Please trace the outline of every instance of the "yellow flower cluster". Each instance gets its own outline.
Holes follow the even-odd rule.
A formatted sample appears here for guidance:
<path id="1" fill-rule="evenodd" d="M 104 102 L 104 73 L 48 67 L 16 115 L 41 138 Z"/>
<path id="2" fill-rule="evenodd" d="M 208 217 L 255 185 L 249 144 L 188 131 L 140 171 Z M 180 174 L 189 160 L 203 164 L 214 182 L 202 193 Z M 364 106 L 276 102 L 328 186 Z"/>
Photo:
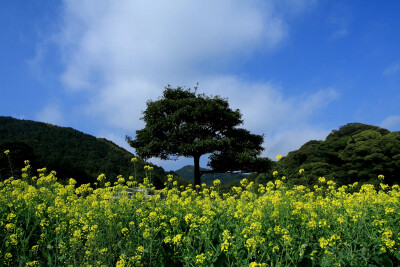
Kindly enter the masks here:
<path id="1" fill-rule="evenodd" d="M 213 185 L 216 186 L 220 186 L 221 185 L 221 181 L 218 179 L 217 179 L 213 181 Z"/>
<path id="2" fill-rule="evenodd" d="M 153 170 L 153 167 L 149 165 L 145 165 L 144 168 L 144 169 L 149 171 Z"/>
<path id="3" fill-rule="evenodd" d="M 104 175 L 103 173 L 101 174 L 97 177 L 97 181 L 102 182 L 104 182 L 106 179 L 105 173 Z"/>

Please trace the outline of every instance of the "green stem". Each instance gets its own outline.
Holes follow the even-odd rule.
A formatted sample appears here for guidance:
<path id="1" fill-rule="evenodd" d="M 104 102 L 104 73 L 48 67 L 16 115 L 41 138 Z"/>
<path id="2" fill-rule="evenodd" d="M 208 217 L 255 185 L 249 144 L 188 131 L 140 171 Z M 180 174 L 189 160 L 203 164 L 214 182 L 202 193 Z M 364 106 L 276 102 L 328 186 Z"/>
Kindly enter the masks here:
<path id="1" fill-rule="evenodd" d="M 8 154 L 6 154 L 8 160 L 11 173 L 12 177 L 14 177 L 13 169 L 12 166 L 10 158 Z"/>

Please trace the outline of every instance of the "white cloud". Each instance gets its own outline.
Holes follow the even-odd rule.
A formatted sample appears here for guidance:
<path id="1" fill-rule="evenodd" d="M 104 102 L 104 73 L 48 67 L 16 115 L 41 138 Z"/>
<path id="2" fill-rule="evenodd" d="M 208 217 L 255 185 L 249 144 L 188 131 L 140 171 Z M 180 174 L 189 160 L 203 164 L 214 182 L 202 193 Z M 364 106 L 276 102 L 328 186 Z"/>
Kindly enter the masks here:
<path id="1" fill-rule="evenodd" d="M 60 126 L 64 124 L 64 119 L 61 111 L 59 106 L 55 104 L 50 104 L 45 107 L 39 112 L 35 116 L 37 120 L 42 122 L 49 123 Z"/>
<path id="2" fill-rule="evenodd" d="M 88 1 L 65 1 L 63 8 L 63 24 L 57 38 L 64 58 L 65 70 L 62 75 L 62 79 L 67 89 L 73 91 L 88 90 L 90 97 L 85 109 L 87 114 L 104 118 L 108 126 L 121 127 L 130 131 L 137 129 L 141 112 L 145 107 L 146 100 L 158 97 L 167 84 L 177 84 L 182 85 L 193 84 L 209 73 L 224 69 L 234 60 L 246 57 L 256 51 L 272 51 L 287 35 L 287 24 L 283 15 L 283 8 L 274 2 L 256 1 L 204 1 L 198 2 L 176 1 Z M 305 9 L 307 1 L 296 1 L 292 13 Z"/>
<path id="3" fill-rule="evenodd" d="M 125 147 L 121 138 L 109 132 L 114 126 L 131 133 L 143 127 L 143 122 L 139 121 L 142 112 L 146 107 L 146 100 L 158 98 L 167 84 L 193 86 L 198 80 L 200 84 L 199 92 L 229 97 L 229 102 L 233 108 L 238 108 L 242 111 L 245 127 L 253 132 L 266 134 L 267 155 L 274 158 L 276 153 L 284 154 L 312 138 L 321 138 L 327 131 L 311 126 L 310 121 L 314 114 L 337 97 L 336 90 L 328 88 L 302 95 L 285 96 L 280 88 L 270 83 L 259 83 L 242 80 L 230 74 L 230 63 L 238 64 L 256 52 L 274 52 L 289 34 L 288 20 L 308 10 L 314 5 L 315 1 L 292 0 L 290 5 L 277 1 L 246 1 L 232 0 L 211 1 L 101 1 L 88 0 L 84 1 L 65 1 L 63 7 L 63 24 L 57 38 L 62 52 L 65 69 L 61 78 L 67 90 L 78 93 L 85 89 L 85 95 L 89 95 L 85 108 L 87 117 L 99 117 L 104 119 L 104 134 L 119 145 Z"/>
<path id="4" fill-rule="evenodd" d="M 294 125 L 300 122 L 305 122 L 313 115 L 315 111 L 322 108 L 338 97 L 338 92 L 332 88 L 322 89 L 314 93 L 288 97 L 284 96 L 282 88 L 270 83 L 253 83 L 240 80 L 234 76 L 217 76 L 219 77 L 209 78 L 200 83 L 200 91 L 205 88 L 207 94 L 220 94 L 224 97 L 228 97 L 230 105 L 234 108 L 239 108 L 243 114 L 244 126 L 256 130 L 265 129 L 266 126 L 276 129 L 282 129 L 293 128 Z"/>
<path id="5" fill-rule="evenodd" d="M 106 125 L 112 127 L 116 127 L 132 131 L 136 130 L 144 125 L 140 118 L 142 116 L 141 112 L 146 109 L 146 101 L 150 99 L 154 99 L 161 95 L 162 87 L 150 81 L 134 79 L 122 79 L 107 86 L 92 96 L 85 110 L 88 115 L 93 115 L 102 117 Z"/>
<path id="6" fill-rule="evenodd" d="M 241 81 L 233 76 L 222 76 L 213 78 L 208 80 L 203 83 L 207 94 L 216 94 L 216 92 L 228 98 L 231 107 L 235 109 L 239 108 L 243 115 L 244 123 L 243 127 L 252 131 L 258 134 L 265 134 L 265 143 L 266 150 L 264 155 L 273 158 L 278 154 L 286 154 L 290 151 L 298 148 L 306 142 L 312 139 L 324 139 L 330 131 L 311 124 L 311 119 L 330 103 L 338 98 L 338 91 L 332 88 L 321 89 L 313 93 L 305 94 L 298 96 L 285 97 L 283 93 L 282 89 L 270 83 L 252 83 Z M 204 88 L 200 85 L 200 89 Z"/>
<path id="7" fill-rule="evenodd" d="M 384 119 L 380 125 L 383 128 L 385 128 L 391 131 L 400 131 L 400 115 L 392 115 L 394 116 L 390 116 Z"/>
<path id="8" fill-rule="evenodd" d="M 92 1 L 67 1 L 64 6 L 64 24 L 59 38 L 64 54 L 66 70 L 62 78 L 67 87 L 74 89 L 93 88 L 93 83 L 100 85 L 104 82 L 113 82 L 118 78 L 136 76 L 140 78 L 163 80 L 190 73 L 210 61 L 226 64 L 231 59 L 251 53 L 257 49 L 269 49 L 275 47 L 286 35 L 286 25 L 283 19 L 276 14 L 273 4 L 257 1 L 250 2 L 244 1 L 150 1 Z"/>
<path id="9" fill-rule="evenodd" d="M 400 64 L 396 63 L 394 63 L 392 64 L 386 68 L 383 72 L 384 75 L 391 75 L 399 72 L 400 70 Z"/>

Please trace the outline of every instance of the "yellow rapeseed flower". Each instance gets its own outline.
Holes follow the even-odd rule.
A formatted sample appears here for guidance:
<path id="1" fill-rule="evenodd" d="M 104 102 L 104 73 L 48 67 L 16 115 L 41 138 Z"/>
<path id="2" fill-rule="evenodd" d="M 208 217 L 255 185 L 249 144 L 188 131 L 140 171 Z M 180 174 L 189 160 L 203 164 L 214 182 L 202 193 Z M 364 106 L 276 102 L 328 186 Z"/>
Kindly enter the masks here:
<path id="1" fill-rule="evenodd" d="M 17 217 L 17 215 L 13 213 L 9 213 L 7 216 L 7 221 L 12 222 L 10 221 L 14 221 L 12 220 Z"/>
<path id="2" fill-rule="evenodd" d="M 164 243 L 168 244 L 169 243 L 171 242 L 171 238 L 172 237 L 168 236 L 164 238 Z"/>
<path id="3" fill-rule="evenodd" d="M 104 255 L 108 252 L 108 248 L 104 248 L 100 250 L 99 249 L 99 253 L 102 255 Z"/>
<path id="4" fill-rule="evenodd" d="M 144 168 L 144 169 L 149 171 L 153 170 L 153 167 L 149 165 L 145 165 Z"/>
<path id="5" fill-rule="evenodd" d="M 11 234 L 9 238 L 10 238 L 10 244 L 15 246 L 16 245 L 18 244 L 17 235 L 15 234 Z"/>
<path id="6" fill-rule="evenodd" d="M 178 223 L 178 218 L 176 217 L 172 217 L 170 220 L 170 224 L 173 225 L 177 225 Z"/>
<path id="7" fill-rule="evenodd" d="M 29 261 L 31 262 L 26 262 L 26 267 L 33 267 L 40 266 L 40 265 L 38 261 Z"/>
<path id="8" fill-rule="evenodd" d="M 248 183 L 248 180 L 249 179 L 245 178 L 241 180 L 240 183 L 244 188 Z"/>
<path id="9" fill-rule="evenodd" d="M 177 234 L 179 235 L 174 236 L 172 240 L 173 244 L 175 245 L 179 245 L 181 242 L 182 238 L 182 234 Z"/>
<path id="10" fill-rule="evenodd" d="M 206 257 L 203 252 L 202 254 L 196 255 L 196 264 L 200 264 L 204 263 L 204 262 L 206 258 Z"/>
<path id="11" fill-rule="evenodd" d="M 106 180 L 106 177 L 104 173 L 100 174 L 97 178 L 97 181 L 102 182 Z"/>
<path id="12" fill-rule="evenodd" d="M 126 228 L 123 228 L 121 231 L 122 234 L 125 235 L 130 231 Z"/>
<path id="13" fill-rule="evenodd" d="M 144 247 L 142 246 L 138 246 L 136 250 L 137 252 L 142 253 L 144 252 Z"/>
<path id="14" fill-rule="evenodd" d="M 329 243 L 329 241 L 323 237 L 319 239 L 319 243 L 321 248 L 323 249 L 327 247 Z"/>
<path id="15" fill-rule="evenodd" d="M 150 229 L 145 229 L 145 231 L 143 233 L 143 238 L 147 239 L 148 238 L 151 236 Z"/>

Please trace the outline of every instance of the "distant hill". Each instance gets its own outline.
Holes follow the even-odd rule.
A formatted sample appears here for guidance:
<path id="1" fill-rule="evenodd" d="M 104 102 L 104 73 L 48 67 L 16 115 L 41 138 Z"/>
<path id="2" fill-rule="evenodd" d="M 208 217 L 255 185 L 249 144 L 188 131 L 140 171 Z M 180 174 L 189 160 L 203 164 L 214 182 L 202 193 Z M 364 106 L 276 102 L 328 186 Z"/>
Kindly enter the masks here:
<path id="1" fill-rule="evenodd" d="M 55 170 L 59 179 L 75 178 L 78 183 L 83 183 L 94 182 L 99 174 L 104 173 L 109 180 L 115 181 L 118 174 L 126 178 L 131 175 L 134 175 L 134 168 L 131 159 L 134 155 L 110 141 L 103 138 L 97 138 L 70 128 L 55 126 L 50 124 L 26 120 L 20 120 L 9 117 L 0 117 L 0 179 L 8 178 L 11 174 L 8 162 L 3 152 L 5 150 L 10 150 L 10 154 L 14 175 L 18 175 L 23 165 L 23 160 L 30 160 L 34 171 L 39 168 L 45 167 L 49 170 Z M 155 186 L 162 187 L 166 179 L 167 173 L 160 167 L 150 164 L 153 168 L 153 182 Z M 137 161 L 137 178 L 141 181 L 145 175 L 144 168 L 147 163 L 140 159 Z"/>
<path id="2" fill-rule="evenodd" d="M 246 174 L 242 174 L 222 173 L 206 173 L 201 176 L 201 179 L 202 183 L 205 183 L 210 186 L 213 185 L 213 181 L 217 179 L 221 181 L 221 186 L 226 186 L 230 184 L 238 182 L 246 176 Z M 191 183 L 193 183 L 194 177 L 194 166 L 192 165 L 187 165 L 178 170 L 174 172 L 181 177 L 183 179 Z M 208 169 L 203 168 L 199 168 L 203 171 L 208 171 Z"/>
<path id="3" fill-rule="evenodd" d="M 378 175 L 385 175 L 384 182 L 389 184 L 400 183 L 400 132 L 393 132 L 376 126 L 359 123 L 349 123 L 330 133 L 325 140 L 321 141 L 312 140 L 303 145 L 300 149 L 291 152 L 285 157 L 281 159 L 275 167 L 280 175 L 286 175 L 289 179 L 288 181 L 294 184 L 307 184 L 309 185 L 318 184 L 318 179 L 321 175 L 340 184 L 347 184 L 356 182 L 365 183 L 379 184 Z M 258 181 L 264 182 L 272 177 L 272 175 L 268 175 Z M 304 174 L 299 174 L 299 169 L 305 169 Z"/>

